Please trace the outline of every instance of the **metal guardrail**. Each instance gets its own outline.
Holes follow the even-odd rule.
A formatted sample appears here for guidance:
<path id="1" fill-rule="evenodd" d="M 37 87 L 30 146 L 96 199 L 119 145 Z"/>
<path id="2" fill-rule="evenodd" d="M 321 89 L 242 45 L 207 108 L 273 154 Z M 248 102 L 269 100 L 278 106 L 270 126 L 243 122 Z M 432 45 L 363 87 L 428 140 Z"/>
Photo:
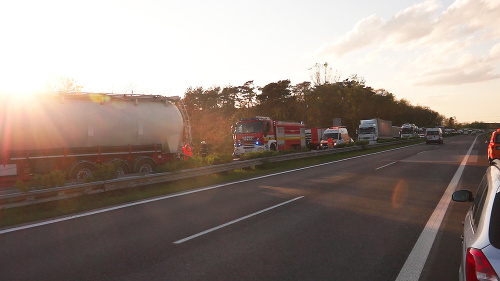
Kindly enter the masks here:
<path id="1" fill-rule="evenodd" d="M 113 190 L 137 187 L 148 185 L 173 181 L 216 173 L 223 172 L 260 165 L 265 161 L 274 162 L 278 162 L 339 153 L 360 150 L 364 148 L 360 146 L 352 146 L 350 147 L 286 154 L 268 158 L 263 158 L 241 161 L 235 161 L 231 163 L 182 170 L 174 172 L 167 172 L 142 175 L 138 175 L 110 180 L 88 183 L 71 184 L 60 187 L 22 192 L 0 196 L 0 209 L 5 209 L 47 202 L 75 197 L 85 195 L 105 192 Z M 377 147 L 409 142 L 413 141 L 397 141 L 367 145 L 369 147 Z"/>

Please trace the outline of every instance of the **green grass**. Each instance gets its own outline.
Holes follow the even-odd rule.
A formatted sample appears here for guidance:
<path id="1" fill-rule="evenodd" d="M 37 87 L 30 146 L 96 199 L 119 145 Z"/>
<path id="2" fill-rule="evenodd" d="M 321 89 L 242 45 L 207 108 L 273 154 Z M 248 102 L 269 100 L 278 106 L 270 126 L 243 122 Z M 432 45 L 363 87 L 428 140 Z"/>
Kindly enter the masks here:
<path id="1" fill-rule="evenodd" d="M 323 163 L 394 148 L 404 146 L 417 142 L 397 144 L 385 147 L 371 148 L 356 151 L 340 153 L 274 163 L 265 160 L 262 165 L 245 169 L 239 169 L 231 171 L 172 182 L 157 184 L 135 188 L 130 188 L 89 195 L 68 199 L 2 210 L 0 212 L 0 227 L 5 227 L 63 216 L 125 203 L 132 202 L 174 193 L 198 188 L 211 185 L 224 183 L 282 171 Z"/>

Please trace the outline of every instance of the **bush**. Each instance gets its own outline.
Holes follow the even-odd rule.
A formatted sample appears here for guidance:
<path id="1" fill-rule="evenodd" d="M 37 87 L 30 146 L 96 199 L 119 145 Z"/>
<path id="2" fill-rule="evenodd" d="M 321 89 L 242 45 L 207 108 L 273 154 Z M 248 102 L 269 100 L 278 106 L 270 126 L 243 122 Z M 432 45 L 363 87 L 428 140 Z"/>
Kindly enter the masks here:
<path id="1" fill-rule="evenodd" d="M 160 166 L 156 167 L 155 171 L 158 172 L 175 172 L 181 169 L 180 166 L 181 166 L 179 161 L 173 161 L 171 162 L 167 162 Z"/>
<path id="2" fill-rule="evenodd" d="M 22 181 L 21 180 L 17 180 L 15 183 L 15 187 L 21 191 L 24 192 L 28 192 L 30 188 L 30 186 Z"/>
<path id="3" fill-rule="evenodd" d="M 265 160 L 262 160 L 262 164 L 255 167 L 262 170 L 266 170 L 274 168 L 276 165 L 268 160 L 267 159 L 263 159 Z"/>
<path id="4" fill-rule="evenodd" d="M 184 161 L 179 162 L 180 164 L 181 169 L 185 169 L 196 168 L 205 166 L 209 165 L 209 164 L 206 159 L 199 156 L 193 156 L 195 157 L 191 157 Z"/>
<path id="5" fill-rule="evenodd" d="M 361 146 L 365 146 L 369 144 L 369 141 L 356 141 L 355 140 L 354 145 Z"/>
<path id="6" fill-rule="evenodd" d="M 191 157 L 186 160 L 174 161 L 168 162 L 160 166 L 155 169 L 156 172 L 176 172 L 180 170 L 187 169 L 196 168 L 210 165 L 214 159 L 209 157 L 203 158 L 199 156 L 193 156 L 195 157 Z M 226 159 L 227 155 L 222 158 Z M 232 160 L 232 155 L 231 157 L 231 162 Z M 216 160 L 219 161 L 223 161 L 221 160 Z"/>
<path id="7" fill-rule="evenodd" d="M 251 152 L 243 154 L 240 157 L 241 160 L 247 160 L 261 158 L 271 157 L 276 156 L 280 154 L 280 152 L 274 151 L 263 151 L 259 152 Z"/>
<path id="8" fill-rule="evenodd" d="M 308 152 L 312 150 L 308 147 L 305 146 L 301 148 L 301 152 Z"/>
<path id="9" fill-rule="evenodd" d="M 207 163 L 211 164 L 212 165 L 216 165 L 220 164 L 231 163 L 233 160 L 233 155 L 231 154 L 218 154 L 214 155 L 211 155 L 206 158 Z"/>
<path id="10" fill-rule="evenodd" d="M 117 169 L 120 164 L 119 162 L 111 162 L 113 163 L 108 163 L 100 164 L 96 166 L 96 170 L 92 172 L 92 174 L 90 177 L 86 179 L 86 182 L 91 182 L 115 179 L 118 177 L 118 173 Z"/>
<path id="11" fill-rule="evenodd" d="M 60 171 L 59 169 L 43 175 L 37 174 L 34 175 L 33 179 L 26 183 L 20 180 L 16 180 L 15 187 L 23 192 L 27 192 L 33 187 L 38 189 L 45 188 L 51 188 L 55 187 L 64 186 L 66 182 L 66 172 Z"/>
<path id="12" fill-rule="evenodd" d="M 55 171 L 51 171 L 50 173 L 41 175 L 40 174 L 36 174 L 29 184 L 36 187 L 41 188 L 50 188 L 55 187 L 62 186 L 65 184 L 66 176 L 66 172 L 65 172 L 57 170 Z"/>
<path id="13" fill-rule="evenodd" d="M 342 148 L 346 147 L 346 144 L 344 143 L 340 144 L 338 144 L 334 147 L 338 148 Z"/>

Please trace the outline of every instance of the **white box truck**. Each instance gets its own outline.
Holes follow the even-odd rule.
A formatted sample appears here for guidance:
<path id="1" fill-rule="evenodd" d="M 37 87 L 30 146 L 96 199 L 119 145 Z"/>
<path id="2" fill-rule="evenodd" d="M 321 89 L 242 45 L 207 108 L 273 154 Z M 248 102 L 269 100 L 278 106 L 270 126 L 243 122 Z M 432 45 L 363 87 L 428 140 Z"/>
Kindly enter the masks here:
<path id="1" fill-rule="evenodd" d="M 392 125 L 392 121 L 382 120 L 383 119 L 373 118 L 375 119 L 361 120 L 360 123 L 358 133 L 358 140 L 361 141 L 377 142 L 378 140 L 393 139 Z"/>

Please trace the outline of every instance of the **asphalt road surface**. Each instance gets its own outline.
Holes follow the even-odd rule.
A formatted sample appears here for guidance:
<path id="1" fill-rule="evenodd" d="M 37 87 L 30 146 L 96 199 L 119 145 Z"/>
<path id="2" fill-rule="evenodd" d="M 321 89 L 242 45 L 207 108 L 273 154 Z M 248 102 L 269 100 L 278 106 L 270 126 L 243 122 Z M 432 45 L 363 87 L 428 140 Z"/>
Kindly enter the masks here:
<path id="1" fill-rule="evenodd" d="M 385 280 L 396 280 L 409 256 L 469 149 L 471 153 L 456 188 L 475 191 L 487 166 L 485 136 L 461 136 L 445 139 L 445 145 L 418 145 L 224 185 L 207 187 L 199 190 L 111 208 L 21 227 L 0 230 L 0 280 Z M 450 202 L 429 253 L 425 256 L 423 270 L 417 270 L 419 280 L 457 280 L 461 243 L 461 224 L 469 204 Z M 418 267 L 412 259 L 409 263 L 410 270 Z"/>

